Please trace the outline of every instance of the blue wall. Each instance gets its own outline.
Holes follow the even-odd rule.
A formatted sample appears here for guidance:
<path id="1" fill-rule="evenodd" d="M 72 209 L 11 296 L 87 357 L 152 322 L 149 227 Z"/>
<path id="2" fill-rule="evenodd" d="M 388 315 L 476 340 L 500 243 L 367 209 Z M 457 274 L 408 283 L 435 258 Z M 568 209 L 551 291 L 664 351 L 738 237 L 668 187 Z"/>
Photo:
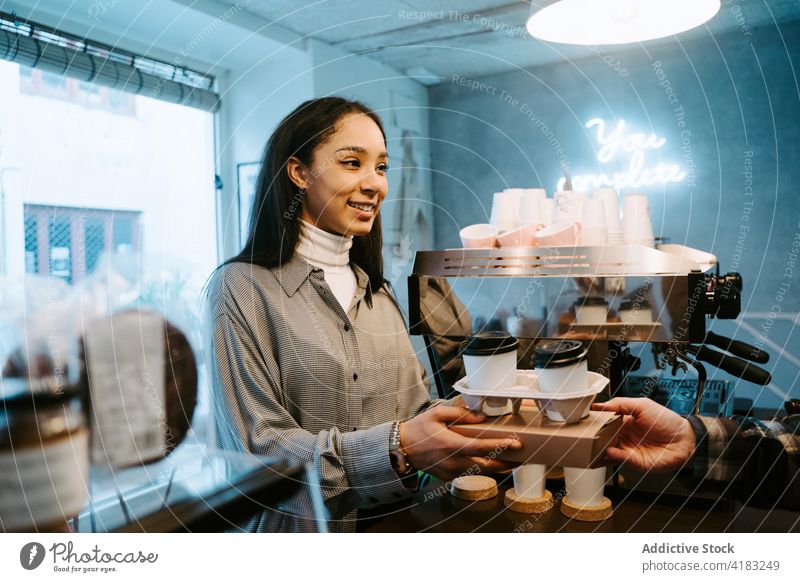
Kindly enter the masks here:
<path id="1" fill-rule="evenodd" d="M 798 380 L 798 358 L 782 350 L 800 351 L 794 318 L 800 310 L 800 263 L 794 265 L 789 254 L 800 249 L 800 73 L 792 66 L 800 63 L 800 22 L 752 31 L 644 47 L 616 53 L 601 52 L 589 59 L 469 80 L 455 77 L 431 90 L 434 182 L 436 248 L 459 246 L 458 229 L 468 224 L 487 221 L 492 193 L 506 187 L 544 187 L 552 197 L 564 161 L 574 174 L 623 169 L 627 161 L 601 168 L 596 161 L 595 131 L 584 128 L 585 121 L 598 116 L 610 121 L 621 119 L 644 133 L 654 132 L 668 140 L 664 148 L 646 153 L 651 162 L 680 163 L 689 174 L 682 182 L 642 188 L 649 196 L 656 235 L 717 254 L 722 269 L 742 272 L 745 283 L 743 306 L 747 317 L 736 322 L 715 322 L 714 329 L 751 342 L 759 334 L 773 353 L 773 373 L 778 389 L 753 392 L 763 405 L 778 405 Z"/>

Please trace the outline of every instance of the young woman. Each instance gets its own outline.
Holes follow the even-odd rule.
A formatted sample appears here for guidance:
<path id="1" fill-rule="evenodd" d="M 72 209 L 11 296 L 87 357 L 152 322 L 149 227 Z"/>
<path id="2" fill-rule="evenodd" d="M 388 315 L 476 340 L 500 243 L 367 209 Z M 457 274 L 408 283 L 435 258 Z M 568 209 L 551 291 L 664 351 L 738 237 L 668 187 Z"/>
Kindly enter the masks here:
<path id="1" fill-rule="evenodd" d="M 429 398 L 429 387 L 411 344 L 401 313 L 385 282 L 382 266 L 380 208 L 388 192 L 386 138 L 378 115 L 358 102 L 331 97 L 305 102 L 283 120 L 268 141 L 257 185 L 248 239 L 243 250 L 215 272 L 210 283 L 212 369 L 216 439 L 220 447 L 316 464 L 332 530 L 354 530 L 358 509 L 369 509 L 404 498 L 413 488 L 418 468 L 448 480 L 466 471 L 494 471 L 509 468 L 492 456 L 496 449 L 521 447 L 517 440 L 469 439 L 449 430 L 450 423 L 481 422 L 482 417 Z M 274 511 L 265 512 L 246 527 L 255 531 L 292 531 L 312 528 L 310 495 L 304 490 Z"/>

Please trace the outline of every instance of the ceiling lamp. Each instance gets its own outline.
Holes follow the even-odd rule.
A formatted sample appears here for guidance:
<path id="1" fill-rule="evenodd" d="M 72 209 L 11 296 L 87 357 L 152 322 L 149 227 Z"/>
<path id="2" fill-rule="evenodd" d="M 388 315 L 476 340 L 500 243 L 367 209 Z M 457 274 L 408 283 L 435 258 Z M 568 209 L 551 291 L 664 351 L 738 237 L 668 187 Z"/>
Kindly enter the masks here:
<path id="1" fill-rule="evenodd" d="M 720 0 L 558 0 L 550 2 L 534 1 L 531 8 L 531 14 L 527 22 L 527 30 L 534 37 L 543 41 L 583 45 L 608 45 L 640 42 L 674 35 L 701 25 L 713 17 L 720 10 Z"/>

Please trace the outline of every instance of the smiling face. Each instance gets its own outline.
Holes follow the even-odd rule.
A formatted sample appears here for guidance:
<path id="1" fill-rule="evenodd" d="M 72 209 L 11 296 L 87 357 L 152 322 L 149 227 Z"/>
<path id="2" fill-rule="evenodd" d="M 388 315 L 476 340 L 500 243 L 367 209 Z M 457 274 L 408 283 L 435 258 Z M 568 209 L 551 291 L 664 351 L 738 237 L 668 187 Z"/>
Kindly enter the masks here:
<path id="1" fill-rule="evenodd" d="M 304 164 L 296 158 L 291 158 L 287 166 L 288 175 L 297 186 L 306 190 L 301 213 L 301 218 L 323 230 L 339 235 L 362 236 L 369 233 L 381 204 L 388 192 L 387 169 L 387 154 L 383 135 L 379 127 L 369 116 L 362 114 L 348 114 L 339 119 L 336 130 L 325 143 L 318 145 L 314 151 L 311 166 Z"/>

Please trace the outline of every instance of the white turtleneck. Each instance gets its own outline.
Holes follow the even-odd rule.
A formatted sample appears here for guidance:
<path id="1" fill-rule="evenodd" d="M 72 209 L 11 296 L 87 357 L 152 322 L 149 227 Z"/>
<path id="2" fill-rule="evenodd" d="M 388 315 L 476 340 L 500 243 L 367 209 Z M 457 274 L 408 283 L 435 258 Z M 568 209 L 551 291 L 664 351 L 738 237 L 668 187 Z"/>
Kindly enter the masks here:
<path id="1" fill-rule="evenodd" d="M 349 264 L 350 260 L 349 251 L 353 243 L 352 236 L 343 236 L 329 233 L 303 220 L 300 220 L 300 234 L 296 250 L 298 254 L 315 267 L 321 268 L 324 272 L 325 280 L 346 314 L 347 313 L 357 286 L 357 280 L 355 274 Z"/>

